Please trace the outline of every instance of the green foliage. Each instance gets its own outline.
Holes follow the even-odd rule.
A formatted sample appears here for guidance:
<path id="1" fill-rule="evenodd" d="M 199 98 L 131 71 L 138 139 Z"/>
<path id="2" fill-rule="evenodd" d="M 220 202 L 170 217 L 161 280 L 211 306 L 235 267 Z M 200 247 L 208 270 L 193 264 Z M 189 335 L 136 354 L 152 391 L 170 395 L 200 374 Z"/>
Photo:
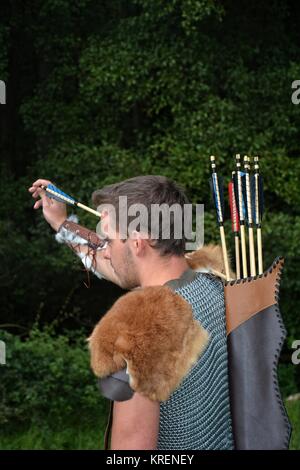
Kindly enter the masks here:
<path id="1" fill-rule="evenodd" d="M 297 393 L 298 389 L 297 382 L 297 378 L 296 374 L 297 370 L 295 366 L 291 363 L 287 364 L 279 364 L 278 371 L 278 376 L 280 389 L 283 397 L 286 398 L 293 394 Z"/>
<path id="2" fill-rule="evenodd" d="M 68 337 L 61 335 L 54 337 L 48 330 L 42 331 L 34 329 L 25 341 L 21 341 L 19 337 L 2 332 L 0 337 L 6 344 L 7 357 L 5 366 L 1 366 L 0 401 L 0 423 L 7 431 L 21 424 L 40 426 L 46 422 L 53 423 L 58 427 L 65 422 L 87 424 L 93 416 L 104 421 L 106 416 L 107 406 L 97 389 L 96 381 L 90 369 L 86 338 L 78 332 Z"/>
<path id="3" fill-rule="evenodd" d="M 54 422 L 51 426 L 43 424 L 39 426 L 30 426 L 16 429 L 7 433 L 5 427 L 0 430 L 0 450 L 99 450 L 104 448 L 104 422 L 100 420 L 91 420 L 91 422 L 83 425 L 65 422 L 63 426 L 57 426 Z"/>
<path id="4" fill-rule="evenodd" d="M 8 50 L 8 46 L 7 42 L 8 38 L 8 34 L 9 28 L 2 26 L 0 29 L 0 80 L 7 80 L 7 75 L 8 77 L 7 70 L 8 58 L 7 54 Z"/>
<path id="5" fill-rule="evenodd" d="M 292 432 L 291 441 L 289 449 L 292 450 L 300 450 L 300 402 L 299 400 L 297 401 L 287 401 L 286 403 L 286 407 L 290 420 L 292 424 Z"/>

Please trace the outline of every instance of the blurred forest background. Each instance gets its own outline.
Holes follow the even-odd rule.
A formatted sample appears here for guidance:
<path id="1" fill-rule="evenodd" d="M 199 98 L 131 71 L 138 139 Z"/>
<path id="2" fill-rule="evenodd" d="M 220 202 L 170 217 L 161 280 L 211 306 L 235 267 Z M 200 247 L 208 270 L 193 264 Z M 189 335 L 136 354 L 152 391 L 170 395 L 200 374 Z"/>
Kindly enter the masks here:
<path id="1" fill-rule="evenodd" d="M 0 232 L 1 294 L 0 339 L 7 343 L 7 366 L 0 366 L 0 448 L 100 448 L 107 406 L 98 393 L 95 379 L 90 372 L 86 338 L 99 318 L 122 292 L 110 283 L 93 278 L 90 290 L 83 285 L 86 278 L 79 260 L 67 248 L 55 242 L 53 232 L 43 219 L 41 212 L 32 210 L 33 202 L 27 188 L 39 177 L 50 179 L 68 193 L 89 205 L 92 191 L 106 184 L 141 174 L 163 174 L 184 185 L 191 202 L 205 204 L 205 242 L 219 242 L 208 182 L 210 172 L 209 155 L 216 155 L 220 171 L 228 180 L 233 169 L 235 153 L 261 156 L 261 168 L 264 178 L 266 207 L 263 226 L 265 268 L 280 254 L 286 261 L 281 287 L 280 306 L 288 334 L 280 362 L 280 380 L 284 398 L 300 392 L 300 367 L 291 364 L 292 342 L 300 337 L 300 242 L 300 190 L 300 107 L 291 103 L 292 82 L 300 77 L 300 8 L 297 2 L 274 0 L 257 1 L 211 0 L 33 0 L 13 0 L 1 2 L 0 31 L 0 79 L 6 82 L 6 104 L 0 106 L 0 198 Z M 300 448 L 300 402 L 289 400 L 286 404 L 295 428 L 291 448 Z M 80 211 L 80 223 L 94 229 L 95 217 Z"/>

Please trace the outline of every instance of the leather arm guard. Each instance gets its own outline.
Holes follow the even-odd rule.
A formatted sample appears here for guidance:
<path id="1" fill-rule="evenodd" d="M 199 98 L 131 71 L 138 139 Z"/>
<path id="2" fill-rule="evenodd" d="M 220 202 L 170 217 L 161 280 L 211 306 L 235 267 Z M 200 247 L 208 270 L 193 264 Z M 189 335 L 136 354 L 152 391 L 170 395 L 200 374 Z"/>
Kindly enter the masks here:
<path id="1" fill-rule="evenodd" d="M 91 248 L 95 250 L 99 249 L 103 249 L 105 242 L 94 232 L 78 224 L 78 220 L 77 216 L 72 215 L 66 219 L 60 227 L 55 237 L 57 241 L 61 243 L 67 241 L 71 243 L 78 244 L 87 245 Z"/>
<path id="2" fill-rule="evenodd" d="M 78 218 L 76 215 L 72 214 L 63 222 L 55 236 L 56 241 L 60 243 L 65 243 L 70 246 L 74 245 L 85 246 L 89 247 L 88 254 L 80 251 L 73 250 L 81 260 L 85 268 L 95 274 L 100 279 L 107 279 L 101 271 L 96 270 L 94 259 L 95 254 L 97 250 L 102 250 L 105 246 L 105 241 L 100 238 L 97 233 L 78 224 Z"/>

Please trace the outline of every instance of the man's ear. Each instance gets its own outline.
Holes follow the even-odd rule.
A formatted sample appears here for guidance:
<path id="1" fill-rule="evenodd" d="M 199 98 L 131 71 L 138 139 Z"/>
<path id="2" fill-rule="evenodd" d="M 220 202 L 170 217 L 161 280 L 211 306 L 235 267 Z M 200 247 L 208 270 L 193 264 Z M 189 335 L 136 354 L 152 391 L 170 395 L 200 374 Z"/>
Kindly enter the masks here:
<path id="1" fill-rule="evenodd" d="M 131 232 L 131 246 L 133 251 L 135 255 L 139 256 L 143 254 L 144 254 L 146 248 L 148 244 L 148 239 L 145 238 L 142 233 L 135 230 Z"/>

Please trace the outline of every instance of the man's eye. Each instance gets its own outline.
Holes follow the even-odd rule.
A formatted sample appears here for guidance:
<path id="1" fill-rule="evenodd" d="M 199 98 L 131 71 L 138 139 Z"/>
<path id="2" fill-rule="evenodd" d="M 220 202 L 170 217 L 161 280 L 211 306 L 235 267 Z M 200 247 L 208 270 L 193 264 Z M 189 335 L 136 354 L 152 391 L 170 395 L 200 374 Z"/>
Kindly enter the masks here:
<path id="1" fill-rule="evenodd" d="M 109 240 L 105 239 L 104 239 L 98 249 L 98 250 L 102 250 L 106 249 L 109 244 Z"/>

